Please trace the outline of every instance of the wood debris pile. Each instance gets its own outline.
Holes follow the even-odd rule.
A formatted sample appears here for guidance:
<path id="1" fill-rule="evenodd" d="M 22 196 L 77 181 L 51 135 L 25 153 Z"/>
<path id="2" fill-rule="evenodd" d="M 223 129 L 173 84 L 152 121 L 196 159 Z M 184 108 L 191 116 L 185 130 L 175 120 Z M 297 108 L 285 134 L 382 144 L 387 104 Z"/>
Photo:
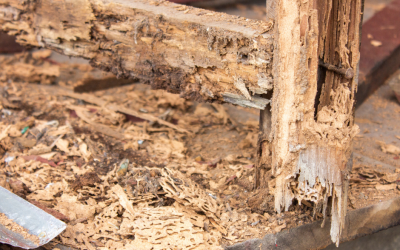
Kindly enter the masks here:
<path id="1" fill-rule="evenodd" d="M 356 163 L 350 176 L 349 209 L 355 209 L 362 208 L 369 205 L 396 197 L 400 194 L 400 188 L 399 184 L 400 180 L 400 172 L 398 168 L 394 170 L 390 168 L 384 167 L 381 165 L 370 166 Z"/>
<path id="2" fill-rule="evenodd" d="M 378 190 L 389 190 L 397 188 L 397 181 L 400 180 L 400 170 L 393 173 L 385 171 L 382 171 L 382 169 L 375 169 L 368 166 L 360 166 L 356 168 L 357 172 L 352 174 L 352 177 L 350 181 L 350 185 L 355 185 L 355 184 L 359 187 L 374 187 Z"/>
<path id="3" fill-rule="evenodd" d="M 42 50 L 32 53 L 21 53 L 11 57 L 2 57 L 0 60 L 2 67 L 0 74 L 0 79 L 3 81 L 7 80 L 24 81 L 35 83 L 50 84 L 54 82 L 56 78 L 60 76 L 60 66 L 47 59 L 51 55 L 51 51 L 47 50 Z"/>
<path id="4" fill-rule="evenodd" d="M 217 248 L 221 246 L 241 241 L 247 238 L 260 237 L 273 229 L 268 219 L 269 215 L 266 208 L 251 210 L 246 203 L 246 197 L 252 192 L 254 167 L 252 158 L 257 134 L 256 121 L 240 125 L 228 115 L 225 107 L 216 104 L 210 105 L 196 104 L 162 91 L 153 91 L 143 85 L 135 85 L 87 94 L 76 94 L 58 81 L 59 71 L 53 74 L 38 74 L 37 68 L 51 68 L 59 68 L 58 64 L 50 59 L 47 52 L 40 51 L 33 53 L 25 53 L 1 59 L 2 64 L 11 66 L 1 72 L 1 101 L 0 140 L 1 166 L 0 184 L 60 219 L 68 223 L 67 230 L 52 242 L 81 249 L 137 249 L 164 249 L 184 246 L 189 249 Z M 216 146 L 237 142 L 234 149 L 229 148 L 217 157 L 208 155 L 207 137 L 214 128 L 221 131 L 232 131 L 232 136 L 212 139 Z M 21 63 L 33 69 L 26 75 L 13 66 Z M 57 83 L 59 87 L 47 85 Z M 269 219 L 273 224 L 277 219 Z M 84 65 L 77 68 L 85 69 Z"/>
<path id="5" fill-rule="evenodd" d="M 46 247 L 50 249 L 57 244 L 83 249 L 173 249 L 177 247 L 188 249 L 216 249 L 252 238 L 260 238 L 269 233 L 275 233 L 323 218 L 321 213 L 313 213 L 314 205 L 307 201 L 291 206 L 289 210 L 278 215 L 274 210 L 275 179 L 270 176 L 267 188 L 254 190 L 254 169 L 258 121 L 250 118 L 252 111 L 236 108 L 215 104 L 197 104 L 162 91 L 150 90 L 148 86 L 139 84 L 81 94 L 73 92 L 62 84 L 47 86 L 55 79 L 49 75 L 16 77 L 18 69 L 0 70 L 0 185 L 22 197 L 68 224 L 67 229 Z M 0 58 L 0 65 L 13 65 L 8 62 L 25 60 L 25 64 L 36 67 L 51 68 L 56 64 L 45 61 L 37 64 L 33 61 L 37 54 L 18 54 L 13 57 Z M 352 189 L 364 185 L 368 179 L 379 180 L 381 184 L 392 183 L 397 177 L 360 171 L 365 180 L 352 175 Z M 244 120 L 236 114 L 245 113 Z"/>

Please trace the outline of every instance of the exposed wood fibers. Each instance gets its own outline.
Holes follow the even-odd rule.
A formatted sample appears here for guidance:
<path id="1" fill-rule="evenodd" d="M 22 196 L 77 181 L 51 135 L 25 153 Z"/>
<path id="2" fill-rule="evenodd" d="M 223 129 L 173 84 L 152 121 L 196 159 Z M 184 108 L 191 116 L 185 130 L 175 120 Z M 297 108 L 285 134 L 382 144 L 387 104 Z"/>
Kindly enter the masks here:
<path id="1" fill-rule="evenodd" d="M 269 126 L 263 125 L 260 135 L 259 163 L 258 178 L 262 178 L 269 164 L 272 169 L 272 175 L 276 177 L 275 208 L 278 212 L 289 209 L 295 198 L 299 203 L 303 200 L 313 201 L 316 211 L 321 209 L 325 217 L 327 206 L 330 204 L 332 217 L 331 232 L 332 241 L 338 244 L 346 213 L 348 179 L 351 163 L 347 164 L 351 154 L 351 141 L 358 131 L 358 126 L 354 125 L 354 96 L 357 84 L 357 76 L 348 81 L 338 69 L 345 68 L 357 71 L 359 59 L 359 30 L 362 14 L 361 0 L 296 1 L 280 0 L 271 2 L 268 16 L 274 18 L 275 40 L 273 75 L 275 80 L 271 110 L 271 127 L 267 134 L 263 130 Z M 335 65 L 333 67 L 318 68 L 320 59 L 324 64 Z M 267 180 L 257 180 L 260 187 Z M 262 116 L 268 116 L 267 112 L 262 110 Z"/>
<path id="2" fill-rule="evenodd" d="M 256 21 L 238 17 L 171 3 L 167 1 L 85 0 L 54 1 L 50 0 L 32 1 L 20 1 L 0 0 L 0 28 L 17 37 L 18 42 L 26 45 L 43 46 L 71 56 L 77 56 L 90 59 L 93 66 L 109 71 L 122 78 L 139 78 L 146 81 L 157 89 L 165 89 L 173 93 L 179 93 L 183 97 L 195 100 L 218 101 L 231 101 L 245 106 L 252 103 L 252 99 L 271 90 L 272 82 L 271 68 L 272 58 L 272 38 L 269 32 L 274 22 Z M 267 103 L 258 103 L 252 107 L 263 109 Z"/>

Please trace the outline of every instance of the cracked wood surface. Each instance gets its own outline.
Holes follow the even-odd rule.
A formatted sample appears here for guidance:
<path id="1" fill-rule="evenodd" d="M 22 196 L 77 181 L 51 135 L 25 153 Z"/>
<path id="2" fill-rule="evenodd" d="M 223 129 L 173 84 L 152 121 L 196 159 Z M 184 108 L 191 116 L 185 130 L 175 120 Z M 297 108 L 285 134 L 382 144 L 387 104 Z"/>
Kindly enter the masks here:
<path id="1" fill-rule="evenodd" d="M 63 54 L 90 59 L 91 65 L 113 73 L 122 78 L 140 78 L 158 89 L 164 89 L 188 99 L 224 102 L 232 102 L 240 105 L 263 109 L 269 101 L 258 96 L 272 90 L 273 82 L 271 67 L 273 46 L 270 31 L 274 22 L 257 21 L 176 4 L 165 1 L 123 0 L 66 0 L 62 1 L 48 0 L 0 0 L 0 27 L 12 35 L 16 35 L 19 43 L 26 45 L 40 46 L 55 50 Z"/>

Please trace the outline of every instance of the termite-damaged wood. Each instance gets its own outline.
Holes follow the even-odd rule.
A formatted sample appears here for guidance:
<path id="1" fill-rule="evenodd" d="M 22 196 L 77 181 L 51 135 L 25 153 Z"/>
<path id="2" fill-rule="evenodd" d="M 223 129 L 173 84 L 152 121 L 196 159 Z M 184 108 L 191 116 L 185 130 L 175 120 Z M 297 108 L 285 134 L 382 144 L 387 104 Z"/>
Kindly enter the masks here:
<path id="1" fill-rule="evenodd" d="M 45 0 L 24 1 L 20 0 L 0 0 L 0 26 L 10 34 L 16 35 L 19 42 L 26 45 L 43 46 L 71 56 L 77 56 L 90 59 L 93 66 L 109 71 L 122 78 L 139 78 L 145 80 L 155 88 L 165 89 L 173 93 L 180 93 L 182 97 L 198 100 L 226 102 L 263 109 L 268 102 L 256 96 L 266 93 L 272 89 L 273 81 L 271 69 L 273 45 L 270 31 L 274 21 L 267 22 L 257 21 L 176 4 L 165 1 L 125 0 L 67 0 L 63 1 Z"/>
<path id="2" fill-rule="evenodd" d="M 160 1 L 128 0 L 32 0 L 0 0 L 0 25 L 11 34 L 16 35 L 21 43 L 54 49 L 68 55 L 88 58 L 94 66 L 111 71 L 121 77 L 136 77 L 146 80 L 155 88 L 161 88 L 194 100 L 225 101 L 261 109 L 261 117 L 256 182 L 259 188 L 274 187 L 276 211 L 288 210 L 294 200 L 309 200 L 315 202 L 315 211 L 319 210 L 326 216 L 328 204 L 332 215 L 331 232 L 332 240 L 338 244 L 346 212 L 347 178 L 351 164 L 347 164 L 351 154 L 351 142 L 358 130 L 353 118 L 354 95 L 357 88 L 357 79 L 359 56 L 359 31 L 362 15 L 362 0 L 267 0 L 267 22 L 259 22 Z"/>
<path id="3" fill-rule="evenodd" d="M 268 18 L 274 20 L 274 59 L 273 64 L 274 86 L 271 111 L 261 110 L 261 120 L 258 156 L 257 183 L 260 188 L 264 188 L 268 177 L 269 165 L 275 180 L 275 207 L 278 212 L 289 209 L 295 198 L 300 204 L 302 200 L 314 201 L 316 211 L 320 211 L 325 217 L 328 205 L 332 214 L 331 233 L 332 241 L 338 244 L 346 213 L 348 175 L 352 164 L 347 164 L 351 154 L 351 141 L 358 131 L 358 127 L 354 123 L 354 96 L 357 88 L 359 55 L 360 26 L 362 17 L 362 0 L 326 0 L 322 1 L 310 0 L 276 0 L 267 2 Z M 270 128 L 265 122 L 270 122 Z"/>

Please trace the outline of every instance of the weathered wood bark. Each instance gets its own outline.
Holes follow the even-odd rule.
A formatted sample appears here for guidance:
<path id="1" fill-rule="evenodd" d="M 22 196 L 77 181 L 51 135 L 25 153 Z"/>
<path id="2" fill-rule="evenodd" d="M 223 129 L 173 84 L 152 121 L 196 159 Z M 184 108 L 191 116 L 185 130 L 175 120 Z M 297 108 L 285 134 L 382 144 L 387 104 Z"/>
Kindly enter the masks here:
<path id="1" fill-rule="evenodd" d="M 60 52 L 67 55 L 89 58 L 93 66 L 112 72 L 122 78 L 140 78 L 147 81 L 155 88 L 161 88 L 193 100 L 225 101 L 251 107 L 263 109 L 269 101 L 258 96 L 272 90 L 273 82 L 271 69 L 272 57 L 272 38 L 269 32 L 274 22 L 262 22 L 171 3 L 166 1 L 124 0 L 66 0 L 62 1 L 46 0 L 25 1 L 21 0 L 0 0 L 0 26 L 10 34 L 17 36 L 19 42 L 26 45 L 43 46 Z"/>
<path id="2" fill-rule="evenodd" d="M 261 187 L 266 180 L 261 180 L 268 169 L 266 165 L 271 164 L 272 174 L 276 179 L 275 196 L 275 207 L 278 212 L 284 209 L 288 210 L 294 199 L 314 201 L 316 209 L 321 208 L 325 217 L 327 205 L 331 205 L 332 222 L 331 227 L 331 235 L 333 242 L 339 243 L 339 237 L 344 224 L 346 209 L 348 177 L 351 164 L 347 164 L 351 154 L 351 141 L 359 129 L 354 123 L 354 97 L 357 86 L 357 72 L 359 60 L 359 50 L 360 28 L 362 16 L 362 0 L 333 0 L 315 1 L 272 0 L 267 2 L 268 20 L 274 20 L 274 60 L 273 64 L 274 86 L 270 118 L 262 118 L 261 127 L 257 182 Z M 271 119 L 271 127 L 266 127 L 263 121 Z M 269 116 L 269 112 L 263 110 L 262 116 Z"/>

